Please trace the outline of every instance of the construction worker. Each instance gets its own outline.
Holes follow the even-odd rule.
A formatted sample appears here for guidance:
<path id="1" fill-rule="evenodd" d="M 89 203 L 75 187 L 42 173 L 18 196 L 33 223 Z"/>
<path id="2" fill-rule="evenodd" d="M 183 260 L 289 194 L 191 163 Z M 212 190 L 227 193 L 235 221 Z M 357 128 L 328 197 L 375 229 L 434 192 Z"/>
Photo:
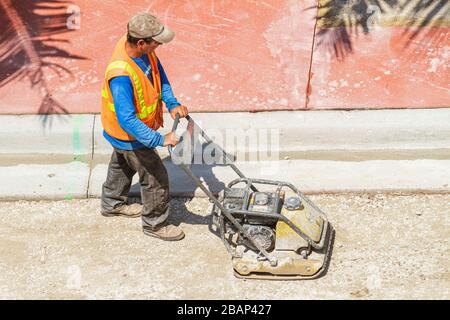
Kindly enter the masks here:
<path id="1" fill-rule="evenodd" d="M 165 25 L 156 17 L 147 13 L 139 13 L 129 20 L 127 33 L 118 42 L 106 71 L 102 94 L 102 105 L 101 116 L 104 137 L 110 142 L 114 149 L 110 161 L 106 180 L 102 187 L 101 212 L 105 217 L 118 216 L 133 217 L 142 216 L 142 221 L 144 234 L 171 241 L 180 240 L 185 236 L 182 229 L 168 223 L 169 210 L 169 184 L 167 171 L 155 148 L 178 144 L 173 132 L 162 136 L 157 130 L 163 125 L 163 115 L 162 100 L 173 119 L 178 112 L 181 117 L 187 117 L 188 109 L 179 103 L 174 95 L 164 70 L 155 53 L 156 48 L 171 41 L 174 37 L 174 32 Z M 133 177 L 137 171 L 141 190 L 142 204 L 126 204 Z"/>

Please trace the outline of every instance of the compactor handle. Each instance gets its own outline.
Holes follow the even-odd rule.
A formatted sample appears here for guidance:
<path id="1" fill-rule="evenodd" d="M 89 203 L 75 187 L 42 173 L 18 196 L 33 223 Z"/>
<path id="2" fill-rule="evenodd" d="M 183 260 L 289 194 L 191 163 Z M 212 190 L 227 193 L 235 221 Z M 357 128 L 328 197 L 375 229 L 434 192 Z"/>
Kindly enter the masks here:
<path id="1" fill-rule="evenodd" d="M 177 128 L 179 123 L 180 117 L 179 113 L 177 113 L 175 117 L 171 132 L 173 133 L 175 132 Z"/>
<path id="2" fill-rule="evenodd" d="M 171 132 L 172 132 L 174 135 L 176 131 L 180 121 L 180 115 L 178 112 L 175 117 Z M 173 150 L 173 146 L 172 145 L 168 145 L 168 150 L 170 155 L 171 154 Z M 189 121 L 190 120 L 190 116 L 188 115 L 184 118 Z M 179 144 L 182 140 L 182 137 L 180 137 Z"/>

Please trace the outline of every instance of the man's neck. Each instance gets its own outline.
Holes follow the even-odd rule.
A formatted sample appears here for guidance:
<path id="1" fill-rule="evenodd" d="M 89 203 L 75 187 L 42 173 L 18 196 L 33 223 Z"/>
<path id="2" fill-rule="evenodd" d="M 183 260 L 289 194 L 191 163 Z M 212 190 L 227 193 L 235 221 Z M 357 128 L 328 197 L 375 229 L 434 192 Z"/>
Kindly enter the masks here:
<path id="1" fill-rule="evenodd" d="M 138 58 L 142 57 L 142 55 L 137 47 L 133 47 L 127 42 L 126 41 L 125 49 L 128 55 L 133 58 Z"/>

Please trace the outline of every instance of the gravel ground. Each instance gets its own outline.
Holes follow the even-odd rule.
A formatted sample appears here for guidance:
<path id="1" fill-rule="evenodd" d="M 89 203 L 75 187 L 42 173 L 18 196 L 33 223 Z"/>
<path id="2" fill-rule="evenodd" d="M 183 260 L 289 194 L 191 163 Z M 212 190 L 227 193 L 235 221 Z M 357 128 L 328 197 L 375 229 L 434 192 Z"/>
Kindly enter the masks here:
<path id="1" fill-rule="evenodd" d="M 173 223 L 182 225 L 187 237 L 181 242 L 166 242 L 143 235 L 139 219 L 106 218 L 99 215 L 99 199 L 48 202 L 44 201 L 0 202 L 0 299 L 450 299 L 449 247 L 450 195 L 369 195 L 342 194 L 337 195 L 316 195 L 310 197 L 328 216 L 336 231 L 335 244 L 328 273 L 320 279 L 305 281 L 279 281 L 239 280 L 233 276 L 230 257 L 219 239 L 208 231 L 210 204 L 206 198 L 172 199 Z"/>

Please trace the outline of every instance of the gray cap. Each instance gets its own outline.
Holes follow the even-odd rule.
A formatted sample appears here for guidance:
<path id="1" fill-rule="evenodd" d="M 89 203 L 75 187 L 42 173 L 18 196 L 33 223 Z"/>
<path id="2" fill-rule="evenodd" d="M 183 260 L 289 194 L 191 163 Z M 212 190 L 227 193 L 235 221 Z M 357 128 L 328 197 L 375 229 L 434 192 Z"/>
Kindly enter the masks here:
<path id="1" fill-rule="evenodd" d="M 158 42 L 163 43 L 167 43 L 171 41 L 174 37 L 175 33 L 165 25 L 156 17 L 150 14 L 145 12 L 141 12 L 133 16 L 130 20 L 128 24 L 128 32 L 130 36 L 140 39 L 144 39 L 151 38 Z"/>

